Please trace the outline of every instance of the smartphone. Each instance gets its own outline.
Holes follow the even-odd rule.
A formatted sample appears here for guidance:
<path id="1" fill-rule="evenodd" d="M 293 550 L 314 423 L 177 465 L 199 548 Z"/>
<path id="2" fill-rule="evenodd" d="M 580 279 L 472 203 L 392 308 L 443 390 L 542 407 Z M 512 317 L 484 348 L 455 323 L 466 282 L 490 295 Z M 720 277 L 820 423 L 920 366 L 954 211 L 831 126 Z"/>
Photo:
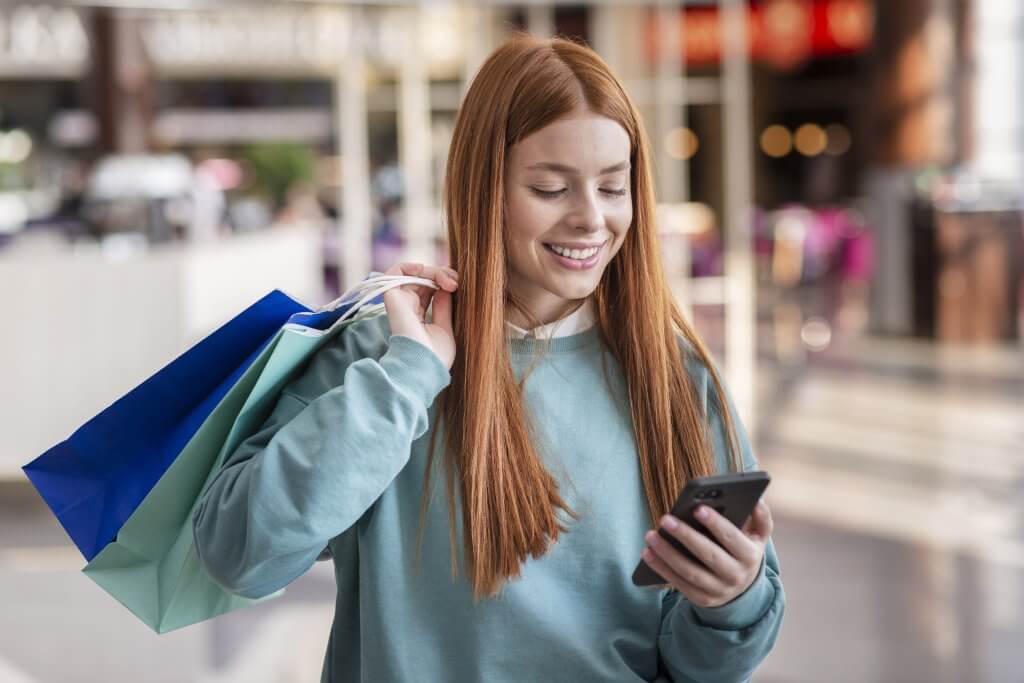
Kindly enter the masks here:
<path id="1" fill-rule="evenodd" d="M 750 516 L 770 481 L 768 473 L 764 471 L 752 471 L 741 473 L 733 473 L 694 478 L 689 480 L 673 506 L 671 514 L 704 534 L 720 545 L 716 537 L 693 516 L 697 505 L 705 504 L 717 511 L 738 527 L 742 527 Z M 638 586 L 648 586 L 668 583 L 641 559 L 632 576 L 633 583 Z M 703 565 L 687 547 L 659 526 L 657 531 L 665 540 L 687 557 Z"/>

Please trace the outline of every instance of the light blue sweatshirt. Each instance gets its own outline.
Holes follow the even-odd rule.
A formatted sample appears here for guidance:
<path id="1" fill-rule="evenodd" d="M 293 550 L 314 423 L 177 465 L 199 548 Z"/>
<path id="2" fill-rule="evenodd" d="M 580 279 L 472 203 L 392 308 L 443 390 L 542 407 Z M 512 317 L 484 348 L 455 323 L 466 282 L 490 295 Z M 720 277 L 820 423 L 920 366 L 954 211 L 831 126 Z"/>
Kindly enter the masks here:
<path id="1" fill-rule="evenodd" d="M 449 525 L 440 456 L 436 459 L 419 572 L 415 570 L 416 539 L 434 400 L 451 379 L 448 370 L 430 349 L 409 337 L 392 335 L 385 315 L 357 322 L 320 351 L 285 391 L 261 430 L 239 446 L 212 484 L 194 515 L 194 540 L 203 566 L 224 588 L 246 597 L 263 597 L 290 583 L 328 553 L 334 562 L 337 587 L 336 612 L 323 671 L 322 682 L 599 682 L 658 681 L 730 683 L 745 682 L 774 645 L 786 603 L 774 549 L 770 544 L 759 577 L 742 596 L 718 608 L 699 608 L 674 591 L 636 587 L 630 582 L 651 523 L 642 487 L 624 380 L 596 327 L 552 340 L 550 350 L 527 379 L 525 401 L 541 442 L 539 448 L 569 507 L 582 515 L 543 557 L 526 561 L 521 578 L 507 583 L 497 598 L 474 603 L 462 559 L 461 504 L 457 503 L 459 577 L 451 578 Z M 719 470 L 726 470 L 725 439 L 705 367 L 688 358 L 686 363 L 709 413 Z M 517 378 L 528 368 L 537 339 L 507 340 Z M 740 435 L 746 469 L 756 466 L 746 435 Z M 602 371 L 602 356 L 607 363 L 609 386 Z"/>

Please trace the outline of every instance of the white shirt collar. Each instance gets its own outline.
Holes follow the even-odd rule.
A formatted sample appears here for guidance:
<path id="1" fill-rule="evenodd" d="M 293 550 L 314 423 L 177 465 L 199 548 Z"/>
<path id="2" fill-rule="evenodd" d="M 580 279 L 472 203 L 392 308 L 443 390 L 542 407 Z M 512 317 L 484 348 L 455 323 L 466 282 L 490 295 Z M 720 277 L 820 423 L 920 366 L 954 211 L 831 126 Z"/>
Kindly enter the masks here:
<path id="1" fill-rule="evenodd" d="M 592 300 L 588 298 L 583 305 L 567 316 L 548 324 L 542 325 L 531 330 L 526 330 L 506 321 L 506 325 L 510 336 L 521 339 L 526 338 L 532 338 L 547 339 L 574 335 L 595 325 L 596 319 L 593 308 Z"/>

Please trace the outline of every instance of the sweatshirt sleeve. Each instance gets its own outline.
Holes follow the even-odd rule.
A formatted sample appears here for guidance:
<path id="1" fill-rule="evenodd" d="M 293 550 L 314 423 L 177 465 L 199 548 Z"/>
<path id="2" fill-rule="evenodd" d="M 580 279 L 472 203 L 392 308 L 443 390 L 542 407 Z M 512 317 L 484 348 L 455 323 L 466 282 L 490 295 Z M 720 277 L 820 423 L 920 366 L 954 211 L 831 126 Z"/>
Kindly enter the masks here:
<path id="1" fill-rule="evenodd" d="M 694 605 L 676 590 L 668 591 L 663 599 L 662 622 L 659 637 L 659 651 L 663 665 L 675 683 L 740 683 L 749 681 L 755 670 L 773 648 L 782 623 L 785 606 L 785 596 L 780 576 L 779 562 L 773 543 L 769 538 L 759 575 L 745 592 L 726 605 L 709 608 Z M 719 471 L 729 471 L 728 451 L 720 404 L 714 395 L 712 382 L 704 366 L 694 373 L 698 390 L 704 398 L 705 408 L 709 418 L 710 433 Z M 745 470 L 758 469 L 747 434 L 741 425 L 730 398 L 726 398 L 736 429 Z"/>
<path id="2" fill-rule="evenodd" d="M 193 535 L 200 563 L 216 582 L 229 591 L 248 598 L 261 598 L 282 588 L 309 569 L 332 539 L 354 525 L 379 497 L 407 463 L 412 443 L 428 430 L 428 408 L 450 380 L 449 371 L 431 349 L 408 337 L 391 334 L 389 339 L 380 322 L 374 319 L 354 324 L 316 354 L 301 375 L 286 386 L 266 422 L 230 455 L 202 498 L 193 517 Z"/>

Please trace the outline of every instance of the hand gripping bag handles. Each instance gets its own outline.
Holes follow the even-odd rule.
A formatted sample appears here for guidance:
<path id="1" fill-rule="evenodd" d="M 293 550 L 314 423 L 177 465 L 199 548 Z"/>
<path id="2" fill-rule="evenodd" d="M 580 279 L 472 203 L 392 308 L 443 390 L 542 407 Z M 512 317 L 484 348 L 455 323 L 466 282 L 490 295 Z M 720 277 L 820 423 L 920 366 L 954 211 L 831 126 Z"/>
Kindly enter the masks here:
<path id="1" fill-rule="evenodd" d="M 382 295 L 386 290 L 409 283 L 437 287 L 430 279 L 374 274 L 332 303 L 313 311 L 275 290 L 219 329 L 80 428 L 70 438 L 25 466 L 24 470 L 89 561 L 83 572 L 159 634 L 257 602 L 230 594 L 215 584 L 200 568 L 192 542 L 191 517 L 196 504 L 225 459 L 267 419 L 283 387 L 323 345 L 358 319 L 383 313 Z"/>

